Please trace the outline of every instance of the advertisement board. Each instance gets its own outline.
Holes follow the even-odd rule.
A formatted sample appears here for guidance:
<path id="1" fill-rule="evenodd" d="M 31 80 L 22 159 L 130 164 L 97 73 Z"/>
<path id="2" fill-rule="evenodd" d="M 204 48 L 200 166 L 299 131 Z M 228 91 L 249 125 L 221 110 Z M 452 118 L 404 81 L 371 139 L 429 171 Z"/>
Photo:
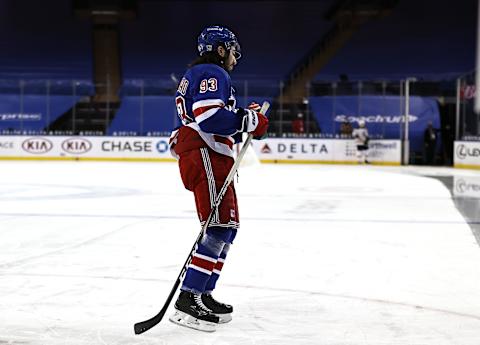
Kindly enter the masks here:
<path id="1" fill-rule="evenodd" d="M 454 166 L 460 168 L 469 168 L 480 169 L 480 142 L 476 141 L 455 141 L 454 146 Z"/>
<path id="2" fill-rule="evenodd" d="M 295 163 L 339 163 L 350 164 L 357 163 L 356 150 L 356 146 L 353 140 L 333 139 L 273 138 L 269 138 L 261 141 L 253 141 L 254 149 L 262 162 Z M 399 140 L 372 140 L 369 144 L 368 158 L 370 162 L 377 164 L 399 165 L 401 161 L 401 144 Z"/>
<path id="3" fill-rule="evenodd" d="M 2 136 L 0 140 L 0 159 L 39 160 L 90 160 L 147 161 L 176 161 L 170 154 L 168 144 L 169 137 L 119 137 L 115 136 L 83 137 L 75 136 L 71 137 L 57 136 Z M 353 140 L 329 139 L 271 138 L 260 141 L 254 140 L 253 147 L 259 159 L 263 162 L 270 163 L 274 162 L 283 163 L 357 163 L 356 148 Z M 369 144 L 369 161 L 375 164 L 399 165 L 401 156 L 400 140 L 372 140 Z"/>
<path id="4" fill-rule="evenodd" d="M 75 136 L 71 137 L 55 136 L 5 136 L 0 138 L 0 159 L 78 160 L 120 160 L 143 161 L 174 161 L 170 154 L 167 137 L 79 137 Z"/>
<path id="5" fill-rule="evenodd" d="M 315 96 L 309 98 L 311 108 L 319 126 L 323 133 L 339 134 L 342 123 L 349 123 L 356 129 L 360 120 L 364 120 L 369 133 L 372 138 L 395 139 L 401 138 L 405 120 L 404 97 L 396 96 L 382 96 L 363 95 L 359 96 Z M 410 106 L 408 115 L 410 146 L 411 150 L 418 152 L 423 152 L 423 140 L 424 132 L 430 121 L 435 129 L 440 129 L 440 114 L 437 99 L 426 97 L 411 96 L 409 102 Z"/>

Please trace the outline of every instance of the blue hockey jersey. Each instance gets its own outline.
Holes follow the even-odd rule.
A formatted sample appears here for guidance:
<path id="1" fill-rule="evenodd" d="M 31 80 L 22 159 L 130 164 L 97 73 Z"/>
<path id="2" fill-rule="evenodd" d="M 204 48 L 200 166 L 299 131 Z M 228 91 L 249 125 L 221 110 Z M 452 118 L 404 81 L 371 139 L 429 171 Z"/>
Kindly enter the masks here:
<path id="1" fill-rule="evenodd" d="M 198 132 L 203 141 L 212 149 L 222 154 L 233 156 L 232 146 L 234 142 L 233 135 L 237 133 L 239 128 L 241 127 L 242 117 L 236 114 L 236 108 L 235 91 L 231 84 L 231 80 L 229 75 L 224 69 L 217 65 L 213 64 L 201 64 L 192 67 L 187 71 L 180 82 L 177 90 L 175 99 L 177 111 L 183 126 L 186 126 Z M 178 130 L 172 133 L 172 138 L 175 139 L 175 135 L 178 135 Z"/>

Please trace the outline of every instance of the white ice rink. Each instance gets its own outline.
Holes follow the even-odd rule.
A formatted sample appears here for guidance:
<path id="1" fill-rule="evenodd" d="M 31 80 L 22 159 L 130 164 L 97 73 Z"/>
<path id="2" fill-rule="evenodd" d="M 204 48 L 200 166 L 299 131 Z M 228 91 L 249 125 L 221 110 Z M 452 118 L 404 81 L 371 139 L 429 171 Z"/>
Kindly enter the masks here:
<path id="1" fill-rule="evenodd" d="M 71 345 L 103 344 L 262 345 L 292 344 L 311 345 L 480 345 L 480 249 L 469 226 L 455 206 L 448 191 L 440 181 L 417 175 L 418 169 L 365 166 L 289 165 L 266 165 L 242 168 L 237 186 L 242 226 L 231 250 L 216 292 L 216 298 L 234 305 L 234 320 L 210 334 L 179 327 L 165 319 L 150 331 L 138 336 L 133 334 L 133 324 L 155 315 L 162 306 L 199 231 L 192 195 L 181 186 L 176 163 L 0 162 L 0 344 Z M 480 175 L 475 172 L 434 169 L 428 173 Z"/>

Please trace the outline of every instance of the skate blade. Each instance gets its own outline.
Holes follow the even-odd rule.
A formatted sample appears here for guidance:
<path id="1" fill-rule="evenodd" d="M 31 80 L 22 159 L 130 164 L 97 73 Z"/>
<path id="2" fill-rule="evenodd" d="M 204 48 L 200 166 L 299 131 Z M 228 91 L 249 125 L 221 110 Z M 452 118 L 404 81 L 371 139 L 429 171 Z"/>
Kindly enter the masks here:
<path id="1" fill-rule="evenodd" d="M 194 317 L 183 312 L 177 310 L 174 314 L 169 317 L 169 320 L 174 323 L 179 325 L 201 331 L 208 332 L 214 332 L 216 329 L 216 323 L 200 320 Z"/>
<path id="2" fill-rule="evenodd" d="M 232 319 L 232 317 L 230 313 L 228 314 L 214 314 L 217 315 L 219 318 L 219 324 L 222 324 L 230 322 Z"/>

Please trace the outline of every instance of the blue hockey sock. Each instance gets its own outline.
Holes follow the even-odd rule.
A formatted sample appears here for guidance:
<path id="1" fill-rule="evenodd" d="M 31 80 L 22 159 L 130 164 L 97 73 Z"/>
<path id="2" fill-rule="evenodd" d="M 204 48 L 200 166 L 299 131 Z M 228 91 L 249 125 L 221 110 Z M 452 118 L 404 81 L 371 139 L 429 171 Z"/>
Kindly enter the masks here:
<path id="1" fill-rule="evenodd" d="M 212 273 L 207 283 L 205 288 L 205 292 L 207 292 L 211 293 L 215 288 L 217 281 L 219 277 L 228 251 L 230 246 L 228 243 L 224 245 L 224 248 L 218 259 L 216 264 L 215 265 Z"/>
<path id="2" fill-rule="evenodd" d="M 216 228 L 209 228 L 204 235 L 199 243 L 188 268 L 181 288 L 182 290 L 197 293 L 201 293 L 205 292 L 206 286 L 211 276 L 219 257 L 222 252 L 225 245 L 224 238 L 217 233 Z M 221 235 L 226 231 L 223 228 Z"/>
<path id="3" fill-rule="evenodd" d="M 225 244 L 220 254 L 216 264 L 210 277 L 205 287 L 205 292 L 211 293 L 215 288 L 225 261 L 227 254 L 234 239 L 236 235 L 236 229 L 232 229 L 231 236 L 227 239 Z"/>

